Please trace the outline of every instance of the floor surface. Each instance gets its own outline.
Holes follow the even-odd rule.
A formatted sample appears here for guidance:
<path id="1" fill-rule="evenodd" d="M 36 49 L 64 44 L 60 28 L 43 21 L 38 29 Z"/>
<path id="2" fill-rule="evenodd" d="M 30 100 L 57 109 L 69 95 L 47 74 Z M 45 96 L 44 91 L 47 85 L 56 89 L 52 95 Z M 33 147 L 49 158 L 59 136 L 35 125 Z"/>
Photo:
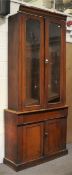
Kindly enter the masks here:
<path id="1" fill-rule="evenodd" d="M 17 172 L 16 172 L 9 167 L 3 164 L 0 164 L 0 175 L 72 175 L 72 145 L 68 145 L 68 155 L 66 155 L 62 157 L 56 159 L 48 162 L 46 163 L 40 164 L 42 165 L 38 165 L 34 167 L 33 167 Z"/>

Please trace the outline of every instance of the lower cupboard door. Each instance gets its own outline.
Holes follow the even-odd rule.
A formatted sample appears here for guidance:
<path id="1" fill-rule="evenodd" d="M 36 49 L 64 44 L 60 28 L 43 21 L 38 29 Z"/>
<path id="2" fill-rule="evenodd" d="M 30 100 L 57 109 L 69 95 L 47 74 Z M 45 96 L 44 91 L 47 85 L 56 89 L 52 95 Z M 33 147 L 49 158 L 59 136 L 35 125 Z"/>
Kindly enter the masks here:
<path id="1" fill-rule="evenodd" d="M 66 147 L 66 118 L 59 118 L 61 119 L 50 120 L 52 121 L 45 122 L 45 126 L 44 137 L 44 155 L 47 156 L 52 155 L 59 152 L 60 151 L 64 150 Z"/>
<path id="2" fill-rule="evenodd" d="M 42 123 L 32 124 L 31 124 L 23 126 L 19 126 L 18 129 L 18 163 L 23 162 L 27 162 L 27 161 L 39 159 L 43 154 L 43 123 L 41 122 Z"/>

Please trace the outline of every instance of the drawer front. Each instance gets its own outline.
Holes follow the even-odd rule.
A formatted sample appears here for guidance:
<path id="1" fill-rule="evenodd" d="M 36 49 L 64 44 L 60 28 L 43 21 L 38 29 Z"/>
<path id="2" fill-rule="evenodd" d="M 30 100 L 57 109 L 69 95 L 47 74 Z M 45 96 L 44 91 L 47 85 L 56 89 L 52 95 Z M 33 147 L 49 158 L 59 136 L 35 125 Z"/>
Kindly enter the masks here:
<path id="1" fill-rule="evenodd" d="M 38 111 L 31 113 L 26 113 L 18 115 L 17 120 L 17 124 L 26 124 L 29 123 L 27 124 L 31 123 L 44 121 L 53 119 L 58 118 L 62 118 L 67 116 L 67 107 L 66 109 L 64 108 L 65 109 L 60 109 L 49 111 Z"/>

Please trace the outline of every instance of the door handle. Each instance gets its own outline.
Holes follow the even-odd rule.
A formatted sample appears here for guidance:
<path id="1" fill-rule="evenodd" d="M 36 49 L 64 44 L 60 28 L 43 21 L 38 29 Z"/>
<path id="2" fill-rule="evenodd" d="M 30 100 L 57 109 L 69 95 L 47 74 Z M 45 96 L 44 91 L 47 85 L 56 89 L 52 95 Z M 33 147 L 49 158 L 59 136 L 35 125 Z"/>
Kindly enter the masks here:
<path id="1" fill-rule="evenodd" d="M 48 64 L 49 60 L 47 59 L 45 59 L 45 64 Z"/>
<path id="2" fill-rule="evenodd" d="M 47 136 L 48 136 L 48 132 L 45 132 L 44 135 Z"/>

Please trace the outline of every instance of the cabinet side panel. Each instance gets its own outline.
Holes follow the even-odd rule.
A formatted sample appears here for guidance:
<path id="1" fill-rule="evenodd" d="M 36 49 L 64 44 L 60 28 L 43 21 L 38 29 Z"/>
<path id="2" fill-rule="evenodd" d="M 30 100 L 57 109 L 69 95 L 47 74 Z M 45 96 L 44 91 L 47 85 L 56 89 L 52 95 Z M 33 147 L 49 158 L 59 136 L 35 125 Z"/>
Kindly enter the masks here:
<path id="1" fill-rule="evenodd" d="M 18 127 L 17 128 L 18 141 L 18 163 L 22 163 L 23 161 L 23 148 L 25 147 L 25 143 L 23 146 L 23 126 L 22 125 Z"/>
<path id="2" fill-rule="evenodd" d="M 18 50 L 19 44 L 18 45 L 19 41 L 19 28 L 18 15 L 14 15 L 14 16 L 9 17 L 8 26 L 8 108 L 10 109 L 14 109 L 15 111 L 18 107 L 18 52 L 19 48 Z"/>
<path id="3" fill-rule="evenodd" d="M 17 159 L 17 137 L 16 122 L 16 115 L 12 113 L 5 111 L 5 158 L 15 163 L 16 163 Z"/>

